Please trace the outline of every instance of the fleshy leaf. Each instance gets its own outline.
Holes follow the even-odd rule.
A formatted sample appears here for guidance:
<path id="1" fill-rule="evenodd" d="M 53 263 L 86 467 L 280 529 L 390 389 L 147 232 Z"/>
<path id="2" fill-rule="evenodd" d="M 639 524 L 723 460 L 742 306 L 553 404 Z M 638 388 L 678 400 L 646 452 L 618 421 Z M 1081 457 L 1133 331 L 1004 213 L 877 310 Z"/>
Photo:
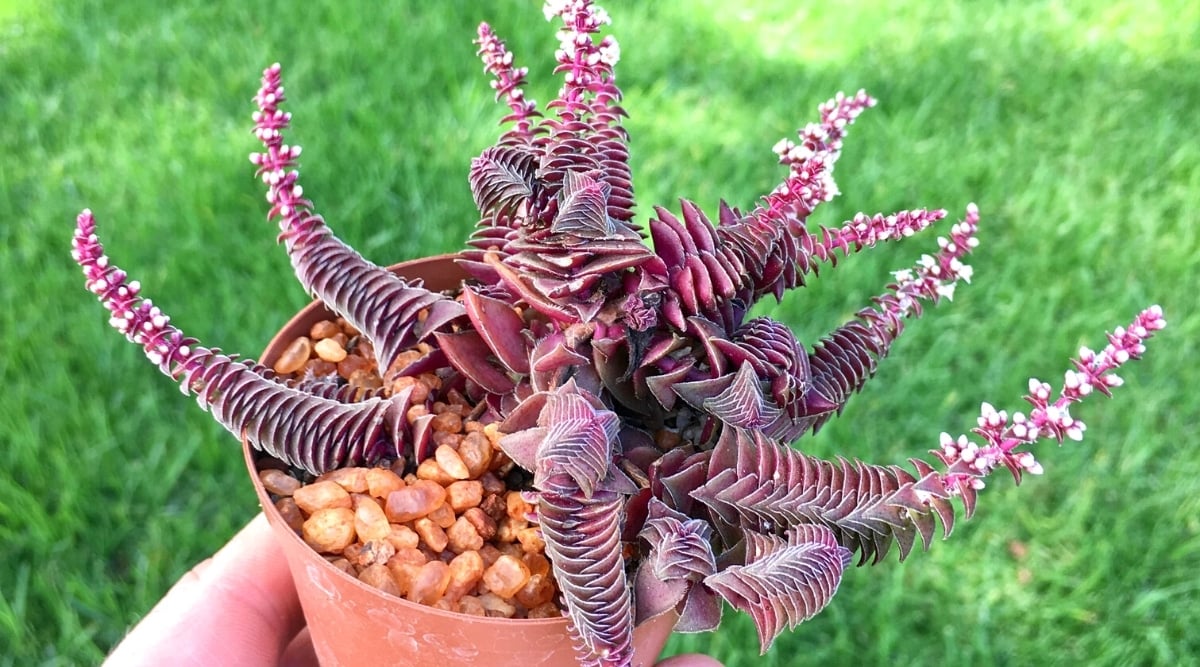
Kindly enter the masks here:
<path id="1" fill-rule="evenodd" d="M 896 466 L 883 467 L 840 459 L 834 462 L 818 459 L 753 432 L 729 428 L 723 432 L 710 462 L 708 483 L 691 494 L 725 520 L 757 530 L 776 531 L 802 524 L 821 524 L 834 531 L 840 544 L 860 553 L 860 563 L 884 558 L 893 540 L 899 543 L 901 560 L 910 552 L 918 533 L 927 549 L 936 528 L 930 513 L 937 512 L 943 519 L 943 533 L 948 534 L 952 527 L 953 510 L 948 500 L 950 493 L 937 473 L 925 466 L 917 466 L 921 479 Z"/>
<path id="2" fill-rule="evenodd" d="M 639 568 L 635 595 L 638 623 L 675 608 L 687 592 L 690 585 L 716 572 L 715 557 L 711 548 L 712 530 L 707 522 L 689 517 L 670 508 L 660 500 L 651 499 L 649 503 L 649 516 L 639 536 L 648 542 L 649 549 Z"/>
<path id="3" fill-rule="evenodd" d="M 760 428 L 773 421 L 779 416 L 779 409 L 765 400 L 758 378 L 750 364 L 743 364 L 734 375 L 732 383 L 723 391 L 704 401 L 702 405 L 705 411 L 732 426 L 749 429 Z"/>
<path id="4" fill-rule="evenodd" d="M 609 469 L 613 448 L 619 429 L 620 421 L 616 414 L 606 410 L 597 410 L 579 394 L 568 393 L 564 390 L 551 394 L 539 419 L 539 424 L 547 429 L 539 453 L 534 485 L 546 490 L 553 475 L 565 473 L 579 486 L 585 496 L 590 497 Z"/>
<path id="5" fill-rule="evenodd" d="M 713 631 L 719 627 L 722 615 L 722 606 L 720 597 L 712 593 L 702 585 L 693 585 L 689 590 L 680 611 L 680 617 L 673 630 L 680 633 L 697 633 Z"/>
<path id="6" fill-rule="evenodd" d="M 435 337 L 438 345 L 445 353 L 450 363 L 467 377 L 481 386 L 487 391 L 496 394 L 505 394 L 515 387 L 515 381 L 492 361 L 492 351 L 480 333 L 474 330 L 466 330 L 454 333 L 436 332 Z"/>
<path id="7" fill-rule="evenodd" d="M 761 653 L 765 654 L 777 636 L 785 627 L 790 629 L 813 616 L 825 606 L 836 592 L 844 570 L 850 559 L 850 552 L 837 544 L 833 532 L 823 526 L 803 525 L 789 529 L 785 538 L 746 531 L 746 564 L 729 567 L 706 578 L 703 582 L 736 608 L 747 613 L 753 618 L 759 634 Z"/>
<path id="8" fill-rule="evenodd" d="M 529 349 L 524 335 L 525 325 L 521 317 L 508 303 L 479 293 L 472 288 L 465 288 L 462 293 L 463 299 L 467 314 L 475 328 L 496 358 L 510 371 L 520 374 L 529 374 Z"/>
<path id="9" fill-rule="evenodd" d="M 469 178 L 473 197 L 481 214 L 495 216 L 511 214 L 521 203 L 532 198 L 537 160 L 536 154 L 522 148 L 511 146 L 497 146 L 486 149 L 479 157 L 472 160 Z"/>
<path id="10" fill-rule="evenodd" d="M 611 186 L 588 175 L 578 172 L 568 172 L 565 179 L 559 211 L 551 227 L 551 231 L 556 234 L 570 235 L 576 239 L 575 243 L 592 240 L 609 238 L 616 235 L 616 226 L 607 214 L 607 200 L 611 190 Z"/>
<path id="11" fill-rule="evenodd" d="M 601 490 L 588 499 L 577 491 L 573 493 L 541 492 L 538 501 L 539 522 L 546 544 L 546 554 L 553 565 L 573 632 L 587 650 L 583 652 L 596 660 L 590 664 L 625 665 L 632 653 L 633 612 L 625 574 L 620 537 L 624 497 Z"/>

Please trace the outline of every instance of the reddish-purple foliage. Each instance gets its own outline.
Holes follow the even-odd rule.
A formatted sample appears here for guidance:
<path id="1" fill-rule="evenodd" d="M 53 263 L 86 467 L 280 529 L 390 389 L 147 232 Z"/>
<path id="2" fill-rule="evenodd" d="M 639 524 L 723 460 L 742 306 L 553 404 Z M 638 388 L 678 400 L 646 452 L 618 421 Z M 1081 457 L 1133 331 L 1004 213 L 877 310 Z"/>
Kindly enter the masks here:
<path id="1" fill-rule="evenodd" d="M 505 453 L 532 474 L 530 493 L 584 664 L 628 665 L 634 624 L 665 613 L 678 612 L 680 632 L 710 631 L 719 624 L 722 599 L 755 618 L 764 652 L 778 633 L 816 614 L 833 596 L 849 561 L 878 562 L 898 543 L 900 559 L 953 527 L 955 496 L 970 517 L 985 476 L 1003 466 L 1017 478 L 1042 471 L 1027 447 L 1042 438 L 1080 439 L 1085 428 L 1067 409 L 1096 389 L 1106 395 L 1121 382 L 1113 370 L 1143 354 L 1145 340 L 1165 324 L 1157 305 L 1142 312 L 1099 353 L 1083 348 L 1053 403 L 1049 384 L 1030 380 L 1030 414 L 1001 412 L 985 402 L 975 432 L 984 444 L 943 433 L 932 460 L 910 459 L 911 468 L 816 458 L 788 445 L 833 417 L 873 374 L 908 320 L 972 277 L 963 259 L 977 244 L 978 212 L 972 204 L 937 245 L 845 324 L 807 348 L 779 321 L 746 315 L 759 299 L 801 286 L 822 266 L 882 241 L 906 238 L 941 220 L 944 210 L 858 215 L 837 228 L 807 228 L 814 208 L 839 194 L 832 175 L 849 124 L 876 101 L 864 93 L 836 97 L 820 107 L 820 120 L 774 148 L 789 175 L 748 214 L 722 203 L 714 225 L 696 204 L 682 200 L 679 215 L 656 206 L 645 230 L 637 225 L 621 99 L 613 71 L 620 52 L 613 37 L 595 38 L 609 18 L 588 0 L 552 0 L 546 17 L 562 19 L 555 69 L 565 84 L 543 114 L 522 91 L 526 73 L 487 24 L 478 29 L 479 52 L 512 126 L 470 164 L 469 181 L 481 218 L 459 262 L 470 276 L 457 295 L 432 292 L 371 264 L 333 234 L 298 184 L 298 146 L 282 143 L 289 121 L 278 64 L 265 70 L 253 120 L 264 152 L 252 154 L 300 284 L 364 333 L 385 368 L 420 341 L 431 350 L 398 374 L 435 371 L 479 406 L 480 420 L 499 423 Z M 90 210 L 78 217 L 72 253 L 117 328 L 234 435 L 311 474 L 396 456 L 419 458 L 428 451 L 428 431 L 406 423 L 412 392 L 362 397 L 333 385 L 281 380 L 262 365 L 237 360 L 184 335 L 103 253 Z"/>

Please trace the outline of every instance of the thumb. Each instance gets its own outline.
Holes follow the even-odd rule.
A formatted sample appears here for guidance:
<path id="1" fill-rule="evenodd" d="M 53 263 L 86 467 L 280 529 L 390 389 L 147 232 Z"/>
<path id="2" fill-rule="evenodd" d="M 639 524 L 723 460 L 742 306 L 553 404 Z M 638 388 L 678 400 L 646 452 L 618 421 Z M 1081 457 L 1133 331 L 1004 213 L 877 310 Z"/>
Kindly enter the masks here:
<path id="1" fill-rule="evenodd" d="M 118 646 L 104 665 L 112 667 L 130 665 L 226 665 L 234 667 L 254 667 L 260 665 L 276 665 L 288 644 L 304 625 L 300 604 L 283 555 L 264 516 L 260 513 L 211 558 L 199 564 L 179 580 Z"/>

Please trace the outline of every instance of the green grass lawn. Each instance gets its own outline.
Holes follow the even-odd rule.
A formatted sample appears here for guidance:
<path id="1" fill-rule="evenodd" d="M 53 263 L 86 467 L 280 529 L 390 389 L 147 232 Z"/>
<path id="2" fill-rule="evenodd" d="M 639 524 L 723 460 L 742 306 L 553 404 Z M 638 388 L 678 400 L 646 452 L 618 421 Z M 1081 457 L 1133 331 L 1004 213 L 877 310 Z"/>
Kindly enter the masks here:
<path id="1" fill-rule="evenodd" d="M 752 624 L 730 614 L 717 634 L 674 639 L 670 649 L 707 651 L 732 665 L 863 664 L 1186 664 L 1200 656 L 1200 411 L 1197 407 L 1200 167 L 1200 5 L 1193 2 L 862 2 L 842 10 L 821 2 L 614 2 L 604 3 L 615 18 L 641 214 L 688 196 L 713 212 L 720 197 L 747 208 L 783 177 L 769 148 L 815 117 L 815 107 L 838 90 L 866 88 L 881 101 L 853 127 L 837 171 L 843 195 L 818 215 L 833 225 L 855 213 L 944 206 L 956 217 L 973 200 L 983 212 L 974 283 L 909 327 L 873 383 L 807 448 L 897 464 L 936 445 L 939 432 L 961 433 L 973 426 L 982 399 L 1016 410 L 1030 374 L 1059 383 L 1068 357 L 1151 303 L 1162 303 L 1170 323 L 1109 404 L 1099 397 L 1073 412 L 1091 427 L 1083 443 L 1039 450 L 1047 474 L 1018 488 L 998 474 L 981 497 L 977 516 L 928 553 L 848 572 L 831 606 L 759 657 Z M 477 22 L 488 18 L 532 72 L 532 97 L 547 101 L 559 85 L 549 76 L 554 37 L 536 2 L 251 3 L 193 0 L 170 3 L 0 0 L 0 564 L 0 665 L 95 664 L 179 575 L 218 546 L 258 509 L 235 442 L 112 331 L 68 255 L 74 217 L 82 207 L 94 208 L 110 253 L 185 330 L 212 345 L 254 356 L 283 321 L 306 301 L 267 222 L 260 184 L 252 178 L 251 102 L 262 67 L 281 60 L 295 120 L 291 138 L 304 145 L 304 187 L 338 232 L 371 259 L 382 263 L 459 249 L 475 220 L 466 180 L 467 161 L 496 137 L 498 113 L 471 44 Z M 774 309 L 809 342 L 847 319 L 899 269 L 933 247 L 933 234 L 849 258 Z"/>

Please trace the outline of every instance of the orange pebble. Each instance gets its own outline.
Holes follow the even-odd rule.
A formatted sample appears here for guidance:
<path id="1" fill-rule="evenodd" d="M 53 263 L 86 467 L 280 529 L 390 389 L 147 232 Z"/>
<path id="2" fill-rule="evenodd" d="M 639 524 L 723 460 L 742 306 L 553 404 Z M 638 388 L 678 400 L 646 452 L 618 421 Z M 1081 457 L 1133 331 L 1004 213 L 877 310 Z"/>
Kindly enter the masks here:
<path id="1" fill-rule="evenodd" d="M 349 510 L 353 505 L 349 494 L 343 487 L 332 481 L 319 481 L 297 489 L 293 494 L 293 498 L 298 506 L 308 514 L 313 514 L 317 509 L 342 508 Z"/>
<path id="2" fill-rule="evenodd" d="M 532 619 L 559 618 L 562 616 L 562 612 L 554 602 L 547 602 L 537 607 L 529 609 L 527 613 L 527 618 Z"/>
<path id="3" fill-rule="evenodd" d="M 483 484 L 476 480 L 455 481 L 447 487 L 447 503 L 456 512 L 463 512 L 472 507 L 476 507 L 483 501 Z"/>
<path id="4" fill-rule="evenodd" d="M 478 479 L 487 472 L 492 459 L 492 449 L 486 437 L 477 431 L 469 433 L 463 437 L 458 446 L 457 452 L 468 470 L 468 479 Z"/>
<path id="5" fill-rule="evenodd" d="M 421 462 L 417 468 L 416 475 L 419 479 L 430 480 L 436 483 L 440 486 L 444 486 L 456 481 L 456 478 L 449 475 L 439 464 L 435 458 L 428 458 Z"/>
<path id="6" fill-rule="evenodd" d="M 460 554 L 470 551 L 476 551 L 483 546 L 484 540 L 466 517 L 459 517 L 446 531 L 448 545 L 451 551 Z"/>
<path id="7" fill-rule="evenodd" d="M 322 508 L 315 511 L 304 523 L 302 527 L 302 538 L 317 551 L 321 553 L 339 553 L 354 541 L 354 514 L 349 508 Z"/>
<path id="8" fill-rule="evenodd" d="M 445 502 L 446 496 L 446 489 L 435 482 L 427 480 L 419 480 L 412 484 L 393 492 L 386 498 L 385 513 L 390 521 L 396 523 L 402 523 L 426 516 L 432 511 Z"/>
<path id="9" fill-rule="evenodd" d="M 388 568 L 382 564 L 373 564 L 363 569 L 358 576 L 359 580 L 388 594 L 399 596 L 400 592 L 399 588 Z"/>
<path id="10" fill-rule="evenodd" d="M 533 506 L 522 498 L 522 494 L 518 491 L 508 491 L 506 495 L 506 507 L 508 516 L 515 521 L 526 522 L 526 515 L 533 511 Z"/>
<path id="11" fill-rule="evenodd" d="M 513 618 L 516 614 L 516 607 L 508 601 L 494 593 L 488 592 L 477 597 L 484 608 L 488 617 L 496 617 Z"/>
<path id="12" fill-rule="evenodd" d="M 545 543 L 541 533 L 540 529 L 535 526 L 530 526 L 517 531 L 516 537 L 522 547 L 523 551 L 530 553 L 540 553 L 545 551 Z"/>
<path id="13" fill-rule="evenodd" d="M 548 576 L 539 574 L 530 576 L 523 587 L 515 593 L 514 599 L 526 608 L 531 609 L 552 600 L 556 592 L 553 580 Z"/>
<path id="14" fill-rule="evenodd" d="M 275 507 L 279 512 L 286 524 L 296 532 L 301 531 L 305 518 L 302 512 L 291 497 L 284 497 L 275 502 Z"/>
<path id="15" fill-rule="evenodd" d="M 448 475 L 457 480 L 464 480 L 469 477 L 470 472 L 467 466 L 457 451 L 449 445 L 444 444 L 437 447 L 434 454 L 434 457 L 439 467 Z"/>
<path id="16" fill-rule="evenodd" d="M 450 582 L 450 570 L 447 564 L 439 560 L 431 560 L 423 565 L 415 574 L 410 584 L 407 597 L 410 601 L 422 604 L 431 605 L 442 598 Z"/>
<path id="17" fill-rule="evenodd" d="M 549 574 L 551 567 L 549 560 L 542 553 L 531 553 L 527 552 L 522 554 L 521 559 L 529 569 L 532 575 L 540 574 L 545 575 Z"/>
<path id="18" fill-rule="evenodd" d="M 334 320 L 323 320 L 317 322 L 310 328 L 309 337 L 314 340 L 318 340 L 330 338 L 339 333 L 341 333 L 341 329 Z"/>
<path id="19" fill-rule="evenodd" d="M 373 540 L 383 540 L 388 538 L 391 533 L 391 526 L 383 510 L 375 499 L 369 496 L 360 495 L 355 510 L 355 530 L 360 539 L 364 541 Z"/>
<path id="20" fill-rule="evenodd" d="M 461 516 L 469 521 L 475 529 L 478 534 L 485 540 L 489 540 L 495 535 L 497 527 L 496 522 L 479 507 L 473 507 L 466 510 Z"/>
<path id="21" fill-rule="evenodd" d="M 449 564 L 450 582 L 445 593 L 447 597 L 457 600 L 468 593 L 473 591 L 482 577 L 485 567 L 482 559 L 477 551 L 465 551 L 454 557 Z"/>
<path id="22" fill-rule="evenodd" d="M 301 486 L 301 482 L 283 471 L 271 468 L 262 470 L 257 474 L 265 489 L 270 493 L 281 496 L 290 496 Z"/>
<path id="23" fill-rule="evenodd" d="M 439 525 L 426 517 L 415 520 L 412 527 L 421 539 L 423 544 L 435 552 L 440 553 L 445 549 L 448 543 L 448 538 L 444 529 Z"/>
<path id="24" fill-rule="evenodd" d="M 405 525 L 395 524 L 389 524 L 389 535 L 387 539 L 396 549 L 407 548 L 416 548 L 420 542 L 419 536 L 409 527 Z"/>
<path id="25" fill-rule="evenodd" d="M 444 503 L 436 508 L 427 515 L 428 518 L 443 529 L 450 527 L 455 522 L 456 518 L 454 511 L 450 505 Z"/>
<path id="26" fill-rule="evenodd" d="M 404 487 L 405 485 L 402 478 L 392 470 L 385 468 L 368 468 L 365 474 L 367 485 L 367 491 L 371 496 L 385 501 L 390 493 Z"/>
<path id="27" fill-rule="evenodd" d="M 530 577 L 529 569 L 518 559 L 508 555 L 502 555 L 490 566 L 486 569 L 483 575 L 483 581 L 490 591 L 504 598 L 510 598 L 525 586 Z"/>
<path id="28" fill-rule="evenodd" d="M 367 469 L 360 467 L 334 469 L 318 477 L 318 481 L 330 481 L 336 483 L 350 493 L 364 493 L 368 491 L 368 486 L 366 477 Z"/>
<path id="29" fill-rule="evenodd" d="M 486 616 L 486 609 L 477 597 L 473 596 L 464 596 L 458 600 L 458 609 L 459 613 L 475 616 Z"/>
<path id="30" fill-rule="evenodd" d="M 301 336 L 295 339 L 283 352 L 273 365 L 273 370 L 277 373 L 283 375 L 294 373 L 302 369 L 312 354 L 312 343 L 309 338 Z"/>
<path id="31" fill-rule="evenodd" d="M 334 364 L 339 363 L 347 357 L 347 353 L 343 346 L 338 341 L 333 338 L 326 338 L 318 341 L 313 348 L 321 360 Z"/>

